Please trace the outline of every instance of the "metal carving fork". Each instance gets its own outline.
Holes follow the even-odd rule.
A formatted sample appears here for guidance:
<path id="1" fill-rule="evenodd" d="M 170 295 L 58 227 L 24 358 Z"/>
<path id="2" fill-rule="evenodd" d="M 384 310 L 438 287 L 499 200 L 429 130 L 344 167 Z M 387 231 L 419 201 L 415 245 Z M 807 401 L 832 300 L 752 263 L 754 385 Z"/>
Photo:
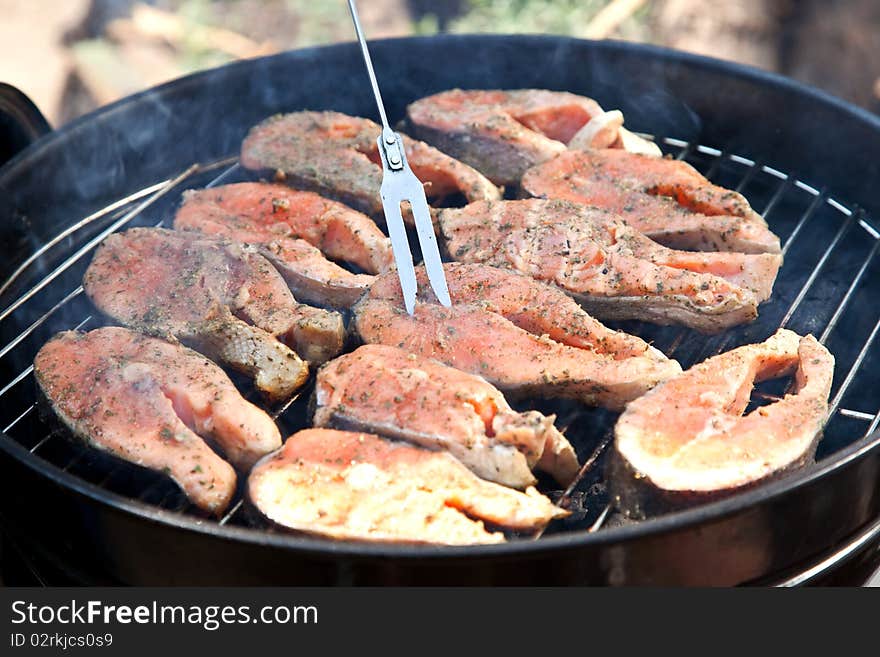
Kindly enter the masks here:
<path id="1" fill-rule="evenodd" d="M 401 136 L 393 131 L 389 125 L 368 49 L 362 30 L 354 0 L 349 0 L 349 6 L 383 127 L 377 141 L 383 168 L 383 178 L 380 191 L 384 212 L 407 312 L 413 315 L 417 289 L 417 285 L 412 256 L 401 211 L 401 203 L 407 200 L 410 204 L 429 282 L 437 298 L 443 306 L 451 307 L 451 302 L 423 185 L 411 170 L 407 162 Z"/>

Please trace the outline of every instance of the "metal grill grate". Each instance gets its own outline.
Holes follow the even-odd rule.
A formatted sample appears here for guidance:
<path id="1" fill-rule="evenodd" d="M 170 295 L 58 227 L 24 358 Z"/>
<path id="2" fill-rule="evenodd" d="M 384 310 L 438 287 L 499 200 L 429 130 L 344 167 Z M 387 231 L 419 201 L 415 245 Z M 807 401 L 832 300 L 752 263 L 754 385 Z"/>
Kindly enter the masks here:
<path id="1" fill-rule="evenodd" d="M 717 184 L 742 192 L 781 238 L 785 257 L 771 300 L 760 307 L 758 321 L 715 336 L 703 336 L 686 329 L 631 322 L 612 324 L 645 338 L 686 367 L 733 346 L 763 340 L 781 326 L 818 336 L 836 357 L 837 364 L 832 392 L 832 414 L 816 457 L 819 461 L 874 431 L 880 423 L 880 405 L 871 393 L 880 383 L 880 349 L 876 340 L 880 327 L 880 308 L 872 282 L 880 276 L 880 234 L 860 210 L 852 209 L 805 182 L 762 163 L 702 145 L 667 138 L 661 141 L 672 155 L 689 162 Z M 110 233 L 133 226 L 167 225 L 182 189 L 216 185 L 248 179 L 233 157 L 205 166 L 193 166 L 176 176 L 139 191 L 76 222 L 29 256 L 0 288 L 0 343 L 0 422 L 4 434 L 54 466 L 102 488 L 172 512 L 198 514 L 175 485 L 161 475 L 123 464 L 59 437 L 37 412 L 31 362 L 39 347 L 58 330 L 94 328 L 100 324 L 79 284 L 93 249 Z M 551 482 L 541 482 L 543 489 L 573 511 L 571 516 L 550 526 L 546 532 L 596 531 L 614 519 L 602 475 L 616 414 L 566 401 L 536 401 L 531 407 L 555 414 L 585 463 L 574 483 L 565 491 L 553 490 Z M 305 393 L 275 412 L 283 432 L 288 433 L 306 425 Z M 762 383 L 755 392 L 756 398 L 773 399 L 785 393 L 787 381 Z M 240 497 L 217 523 L 246 525 Z"/>

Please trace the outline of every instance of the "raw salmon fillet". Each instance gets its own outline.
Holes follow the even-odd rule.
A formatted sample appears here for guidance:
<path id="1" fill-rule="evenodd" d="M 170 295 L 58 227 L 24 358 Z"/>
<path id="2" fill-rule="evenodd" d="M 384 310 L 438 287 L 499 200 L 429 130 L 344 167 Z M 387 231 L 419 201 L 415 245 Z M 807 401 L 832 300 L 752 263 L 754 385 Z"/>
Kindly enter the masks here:
<path id="1" fill-rule="evenodd" d="M 69 331 L 58 334 L 41 348 L 34 361 L 35 378 L 51 409 L 74 435 L 96 448 L 138 465 L 165 473 L 175 481 L 197 507 L 219 515 L 227 507 L 235 491 L 236 477 L 233 467 L 206 445 L 205 438 L 218 445 L 228 460 L 243 470 L 249 469 L 257 459 L 281 446 L 280 432 L 266 413 L 243 399 L 224 372 L 205 357 L 183 346 L 116 327 L 105 327 L 85 333 Z"/>
<path id="2" fill-rule="evenodd" d="M 376 141 L 382 128 L 370 120 L 334 112 L 305 111 L 271 117 L 251 129 L 243 143 L 240 158 L 242 165 L 251 170 L 276 172 L 276 176 L 296 188 L 308 189 L 341 201 L 376 218 L 384 217 L 379 191 L 382 178 L 381 162 Z M 441 203 L 444 198 L 462 195 L 469 201 L 500 198 L 500 192 L 489 180 L 475 170 L 428 145 L 403 135 L 403 141 L 407 160 L 412 171 L 424 185 L 429 204 Z"/>
<path id="3" fill-rule="evenodd" d="M 621 147 L 640 148 L 659 156 L 659 149 L 622 128 L 623 118 L 620 112 L 605 112 L 595 100 L 570 93 L 537 89 L 503 90 L 469 90 L 453 89 L 420 99 L 407 107 L 407 120 L 413 135 L 437 147 L 480 171 L 497 185 L 517 184 L 527 169 L 566 151 L 567 147 L 587 147 L 594 148 Z"/>
<path id="4" fill-rule="evenodd" d="M 345 329 L 340 314 L 297 303 L 281 276 L 265 258 L 243 246 L 164 229 L 135 228 L 108 237 L 98 249 L 84 277 L 83 285 L 87 294 L 98 309 L 122 324 L 147 333 L 175 337 L 217 360 L 254 377 L 257 387 L 272 398 L 285 398 L 301 386 L 307 377 L 308 366 L 297 354 L 312 362 L 322 362 L 339 353 L 343 345 Z"/>
<path id="5" fill-rule="evenodd" d="M 444 272 L 452 301 L 456 304 L 476 303 L 485 310 L 501 315 L 518 327 L 536 335 L 545 335 L 559 343 L 608 355 L 618 360 L 636 356 L 650 355 L 662 360 L 666 357 L 636 336 L 610 329 L 591 316 L 576 302 L 558 289 L 515 271 L 480 264 L 444 263 Z M 370 298 L 389 300 L 401 307 L 403 303 L 398 276 L 389 274 L 377 278 L 369 293 Z M 439 303 L 428 282 L 424 267 L 416 267 L 417 284 L 424 293 L 422 298 L 433 303 Z"/>
<path id="6" fill-rule="evenodd" d="M 633 482 L 637 481 L 642 489 L 649 484 L 654 494 L 668 492 L 693 495 L 728 492 L 751 485 L 803 464 L 811 459 L 828 414 L 828 402 L 834 367 L 834 357 L 810 335 L 802 337 L 785 328 L 762 343 L 743 346 L 711 358 L 660 385 L 628 406 L 615 426 L 615 449 L 627 472 L 617 478 L 617 488 L 627 508 L 635 507 Z M 780 400 L 758 408 L 743 416 L 749 401 L 753 383 L 795 373 L 793 391 Z"/>
<path id="7" fill-rule="evenodd" d="M 716 332 L 757 317 L 757 305 L 769 297 L 783 257 L 779 254 L 756 254 L 678 251 L 661 246 L 624 223 L 612 212 L 567 201 L 529 199 L 516 201 L 477 202 L 460 209 L 446 209 L 439 215 L 439 225 L 448 252 L 454 260 L 510 268 L 554 285 L 577 298 L 589 312 L 603 319 L 640 319 L 663 324 L 680 323 L 705 332 Z"/>
<path id="8" fill-rule="evenodd" d="M 653 350 L 642 355 L 618 359 L 612 355 L 587 348 L 570 347 L 546 336 L 533 335 L 504 317 L 488 310 L 480 303 L 454 303 L 451 308 L 429 303 L 417 303 L 413 317 L 409 315 L 400 303 L 382 299 L 373 299 L 368 295 L 354 306 L 356 330 L 366 343 L 392 345 L 425 358 L 435 359 L 460 370 L 481 376 L 502 390 L 522 394 L 574 398 L 584 403 L 619 409 L 657 384 L 681 371 L 678 363 Z"/>
<path id="9" fill-rule="evenodd" d="M 175 217 L 174 226 L 177 230 L 191 231 L 257 246 L 261 254 L 271 261 L 284 277 L 296 297 L 304 301 L 336 307 L 349 307 L 373 281 L 371 274 L 382 273 L 394 265 L 390 242 L 370 218 L 342 204 L 324 198 L 312 192 L 298 191 L 276 184 L 247 182 L 184 192 L 184 200 Z M 333 261 L 351 264 L 366 273 L 353 273 Z"/>
<path id="10" fill-rule="evenodd" d="M 450 453 L 481 478 L 522 490 L 536 482 L 531 470 L 537 468 L 550 473 L 563 487 L 573 479 L 580 467 L 575 452 L 564 436 L 554 427 L 554 416 L 547 417 L 536 411 L 519 413 L 511 409 L 501 393 L 483 379 L 397 348 L 383 345 L 366 345 L 325 364 L 318 373 L 316 383 L 314 425 L 366 431 Z"/>
<path id="11" fill-rule="evenodd" d="M 480 479 L 449 454 L 391 441 L 370 434 L 321 429 L 307 429 L 290 436 L 280 450 L 260 461 L 251 472 L 248 481 L 248 495 L 254 506 L 273 522 L 288 528 L 336 539 L 371 541 L 450 544 L 499 543 L 505 540 L 503 534 L 486 530 L 484 522 L 516 530 L 533 530 L 568 514 L 531 487 L 523 493 Z"/>
<path id="12" fill-rule="evenodd" d="M 569 151 L 534 167 L 525 173 L 522 180 L 522 189 L 533 197 L 565 199 L 611 210 L 637 230 L 665 246 L 682 249 L 752 253 L 780 253 L 779 237 L 770 231 L 764 219 L 752 209 L 741 194 L 712 184 L 686 162 L 632 153 L 618 149 L 598 149 L 582 151 Z"/>

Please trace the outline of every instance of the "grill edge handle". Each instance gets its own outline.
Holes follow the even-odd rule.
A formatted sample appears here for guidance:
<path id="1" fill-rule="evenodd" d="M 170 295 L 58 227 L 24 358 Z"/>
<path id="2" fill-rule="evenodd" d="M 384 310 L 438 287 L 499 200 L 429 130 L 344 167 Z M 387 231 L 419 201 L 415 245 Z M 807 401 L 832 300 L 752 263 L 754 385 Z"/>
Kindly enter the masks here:
<path id="1" fill-rule="evenodd" d="M 0 82 L 0 167 L 19 152 L 44 135 L 51 132 L 52 128 L 46 119 L 34 103 L 22 92 L 12 85 Z"/>

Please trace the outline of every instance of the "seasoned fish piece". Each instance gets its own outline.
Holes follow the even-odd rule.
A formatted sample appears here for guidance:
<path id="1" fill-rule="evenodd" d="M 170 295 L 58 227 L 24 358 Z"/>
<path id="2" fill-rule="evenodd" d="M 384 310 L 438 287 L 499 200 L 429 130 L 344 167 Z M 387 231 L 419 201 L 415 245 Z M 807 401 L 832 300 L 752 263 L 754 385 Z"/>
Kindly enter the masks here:
<path id="1" fill-rule="evenodd" d="M 568 143 L 569 150 L 578 149 L 620 148 L 630 152 L 643 154 L 656 157 L 662 156 L 662 152 L 656 143 L 633 133 L 623 127 L 624 119 L 621 110 L 611 110 L 594 117 L 577 132 Z"/>
<path id="2" fill-rule="evenodd" d="M 456 303 L 450 308 L 428 303 L 416 304 L 414 316 L 409 316 L 400 303 L 366 297 L 354 305 L 356 330 L 366 343 L 393 345 L 426 358 L 434 359 L 461 370 L 479 375 L 502 390 L 526 394 L 573 398 L 585 403 L 619 409 L 660 382 L 682 371 L 678 363 L 653 350 L 642 355 L 620 359 L 590 349 L 573 347 L 557 342 L 546 336 L 534 335 L 518 327 L 502 316 L 487 310 L 479 303 L 464 304 Z"/>
<path id="3" fill-rule="evenodd" d="M 531 487 L 523 493 L 480 479 L 449 454 L 386 440 L 375 435 L 323 429 L 307 429 L 290 436 L 280 450 L 266 457 L 255 466 L 248 479 L 248 495 L 255 507 L 272 521 L 287 528 L 337 539 L 367 541 L 460 544 L 504 542 L 504 535 L 486 530 L 482 521 L 516 530 L 533 530 L 568 514 Z"/>
<path id="4" fill-rule="evenodd" d="M 176 214 L 174 225 L 177 230 L 193 231 L 238 242 L 256 245 L 262 255 L 271 261 L 287 281 L 297 298 L 322 305 L 349 307 L 374 280 L 371 275 L 351 273 L 331 260 L 349 263 L 372 275 L 388 270 L 393 262 L 390 241 L 369 218 L 342 204 L 324 198 L 312 192 L 296 191 L 279 184 L 247 182 L 184 192 L 184 202 Z"/>
<path id="5" fill-rule="evenodd" d="M 616 469 L 612 479 L 615 493 L 623 509 L 632 515 L 710 499 L 742 489 L 801 465 L 811 460 L 828 413 L 828 403 L 835 358 L 810 335 L 803 337 L 782 328 L 765 342 L 741 347 L 708 359 L 662 384 L 629 405 L 615 426 Z M 779 401 L 757 408 L 743 417 L 753 383 L 795 373 L 794 390 Z"/>
<path id="6" fill-rule="evenodd" d="M 561 485 L 568 485 L 580 468 L 575 452 L 564 436 L 554 427 L 554 416 L 547 417 L 536 411 L 521 413 L 513 411 L 498 390 L 481 378 L 390 346 L 366 345 L 325 364 L 317 374 L 314 425 L 368 431 L 417 444 L 427 448 L 447 451 L 482 478 L 522 490 L 535 482 L 531 469 L 538 468 L 551 474 Z"/>
<path id="7" fill-rule="evenodd" d="M 444 271 L 453 304 L 475 303 L 492 312 L 501 315 L 517 326 L 536 335 L 546 335 L 556 342 L 609 355 L 618 360 L 649 353 L 660 359 L 665 358 L 661 353 L 636 336 L 610 329 L 592 317 L 567 295 L 557 289 L 518 272 L 480 264 L 444 263 Z M 369 293 L 370 298 L 390 300 L 400 307 L 403 303 L 399 280 L 396 275 L 388 274 L 377 278 Z M 424 267 L 419 265 L 416 269 L 418 286 L 425 291 L 424 299 L 437 303 L 436 298 L 430 287 Z"/>
<path id="8" fill-rule="evenodd" d="M 537 89 L 503 90 L 469 90 L 453 89 L 420 99 L 407 107 L 407 119 L 414 136 L 434 145 L 480 171 L 497 185 L 517 184 L 527 169 L 566 151 L 566 145 L 595 148 L 639 146 L 659 155 L 659 149 L 622 128 L 623 118 L 621 112 L 607 113 L 592 99 L 570 93 Z"/>
<path id="9" fill-rule="evenodd" d="M 708 253 L 671 250 L 654 242 L 606 211 L 566 201 L 530 199 L 517 201 L 478 202 L 461 209 L 444 209 L 438 222 L 448 251 L 455 260 L 512 268 L 538 280 L 550 282 L 578 299 L 588 311 L 603 319 L 642 319 L 664 324 L 679 323 L 711 333 L 755 318 L 758 304 L 769 297 L 783 257 L 779 254 Z"/>
<path id="10" fill-rule="evenodd" d="M 253 377 L 258 388 L 274 399 L 287 397 L 305 382 L 308 367 L 290 347 L 312 362 L 322 362 L 340 352 L 344 339 L 344 325 L 339 314 L 297 303 L 279 274 L 265 258 L 241 246 L 163 229 L 136 228 L 109 236 L 99 247 L 84 277 L 85 291 L 98 309 L 126 326 L 161 336 L 173 336 L 214 358 Z"/>
<path id="11" fill-rule="evenodd" d="M 294 187 L 313 190 L 325 196 L 337 199 L 376 218 L 384 217 L 379 191 L 382 178 L 381 162 L 376 141 L 382 128 L 370 120 L 334 112 L 305 111 L 271 117 L 251 129 L 242 145 L 241 162 L 246 168 L 259 171 L 269 170 Z M 472 168 L 419 141 L 403 135 L 406 156 L 413 173 L 425 184 L 428 201 L 433 205 L 448 197 L 462 195 L 469 201 L 500 198 L 500 192 L 489 180 Z"/>
<path id="12" fill-rule="evenodd" d="M 522 178 L 522 188 L 533 197 L 565 199 L 611 210 L 637 230 L 663 245 L 673 248 L 751 253 L 777 253 L 781 251 L 778 237 L 769 230 L 763 218 L 752 209 L 744 197 L 736 192 L 714 185 L 688 164 L 682 161 L 648 156 L 617 149 L 602 149 L 582 151 L 569 151 L 527 171 Z"/>
<path id="13" fill-rule="evenodd" d="M 232 464 L 246 471 L 257 459 L 281 446 L 281 434 L 267 414 L 243 399 L 224 372 L 205 357 L 183 346 L 116 327 L 105 327 L 85 333 L 70 331 L 58 334 L 41 348 L 34 361 L 35 379 L 52 410 L 74 435 L 96 448 L 137 465 L 163 472 L 173 479 L 197 507 L 219 515 L 227 507 L 235 491 L 236 477 L 233 467 L 206 445 L 204 437 L 217 444 Z"/>

